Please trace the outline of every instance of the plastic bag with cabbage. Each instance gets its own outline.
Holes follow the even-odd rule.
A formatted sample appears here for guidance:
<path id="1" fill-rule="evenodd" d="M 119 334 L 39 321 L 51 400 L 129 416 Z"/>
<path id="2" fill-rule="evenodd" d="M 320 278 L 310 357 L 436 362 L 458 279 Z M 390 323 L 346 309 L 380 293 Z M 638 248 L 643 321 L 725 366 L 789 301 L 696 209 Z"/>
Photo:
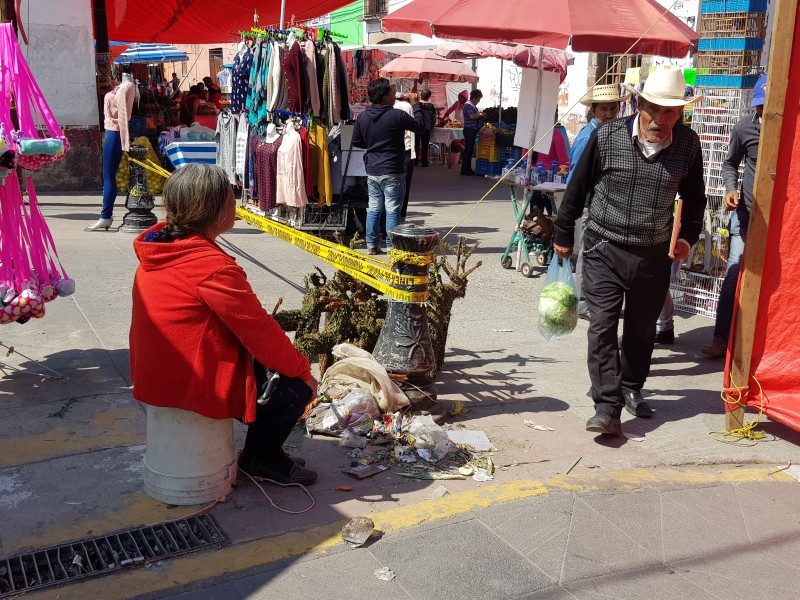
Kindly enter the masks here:
<path id="1" fill-rule="evenodd" d="M 545 280 L 545 285 L 540 295 L 538 307 L 539 317 L 539 330 L 545 339 L 549 341 L 572 332 L 577 325 L 578 317 L 577 309 L 578 301 L 578 291 L 572 273 L 571 260 L 554 256 L 550 264 Z"/>

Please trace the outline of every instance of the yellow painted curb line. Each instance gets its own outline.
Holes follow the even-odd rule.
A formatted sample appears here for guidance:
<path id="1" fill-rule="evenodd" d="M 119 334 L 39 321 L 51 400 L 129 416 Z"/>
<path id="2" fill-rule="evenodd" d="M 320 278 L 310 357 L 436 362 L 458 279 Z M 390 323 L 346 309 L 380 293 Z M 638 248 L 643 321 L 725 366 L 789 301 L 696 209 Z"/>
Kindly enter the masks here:
<path id="1" fill-rule="evenodd" d="M 300 531 L 242 543 L 200 554 L 191 555 L 164 562 L 165 567 L 143 567 L 36 592 L 28 592 L 25 597 L 37 600 L 83 600 L 87 598 L 120 599 L 172 589 L 201 581 L 258 567 L 294 557 L 315 554 L 326 554 L 329 550 L 342 545 L 341 530 L 347 520 L 342 520 Z M 681 469 L 639 470 L 559 476 L 540 481 L 522 480 L 493 485 L 370 514 L 376 528 L 385 533 L 395 533 L 424 523 L 453 517 L 473 510 L 551 493 L 609 490 L 627 490 L 658 486 L 692 486 L 725 483 L 783 482 L 795 481 L 783 472 L 771 474 L 772 467 L 718 470 L 685 470 Z"/>

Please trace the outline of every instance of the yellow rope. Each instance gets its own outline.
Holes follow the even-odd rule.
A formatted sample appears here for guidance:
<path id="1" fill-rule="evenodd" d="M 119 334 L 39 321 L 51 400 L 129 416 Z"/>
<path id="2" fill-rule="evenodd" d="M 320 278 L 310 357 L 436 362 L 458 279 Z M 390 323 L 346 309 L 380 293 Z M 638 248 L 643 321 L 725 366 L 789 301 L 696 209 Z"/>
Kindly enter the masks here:
<path id="1" fill-rule="evenodd" d="M 752 446 L 765 439 L 767 435 L 762 431 L 754 431 L 755 427 L 759 424 L 764 410 L 764 395 L 762 386 L 756 377 L 751 374 L 752 378 L 758 387 L 758 392 L 760 400 L 759 411 L 755 418 L 749 423 L 744 423 L 742 427 L 726 431 L 712 431 L 708 433 L 711 438 L 722 443 Z M 742 400 L 743 391 L 735 383 L 731 377 L 731 387 L 735 389 L 736 397 L 732 396 L 725 388 L 721 391 L 720 395 L 727 406 L 738 408 L 745 408 L 746 404 Z M 739 443 L 747 440 L 748 443 L 744 444 Z"/>
<path id="2" fill-rule="evenodd" d="M 601 82 L 620 62 L 624 58 L 628 56 L 633 48 L 641 41 L 648 32 L 660 22 L 663 17 L 671 11 L 681 0 L 676 0 L 673 5 L 666 9 L 638 38 L 610 67 L 590 87 L 590 89 Z M 495 183 L 463 216 L 457 223 L 446 232 L 439 242 L 440 245 L 501 183 L 508 175 L 503 175 Z M 555 122 L 523 155 L 509 170 L 510 171 L 514 169 L 522 163 L 539 143 L 547 137 L 555 127 Z M 580 104 L 580 100 L 570 107 L 566 112 L 570 112 Z"/>

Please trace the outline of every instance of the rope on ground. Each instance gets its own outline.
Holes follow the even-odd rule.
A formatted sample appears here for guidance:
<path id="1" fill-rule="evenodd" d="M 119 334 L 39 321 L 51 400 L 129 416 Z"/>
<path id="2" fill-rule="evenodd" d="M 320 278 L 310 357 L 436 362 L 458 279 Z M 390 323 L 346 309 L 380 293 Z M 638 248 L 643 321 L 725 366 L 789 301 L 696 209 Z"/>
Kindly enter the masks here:
<path id="1" fill-rule="evenodd" d="M 744 422 L 742 427 L 726 431 L 712 431 L 707 434 L 713 439 L 723 443 L 747 446 L 754 446 L 760 441 L 770 441 L 775 437 L 767 438 L 764 431 L 755 431 L 755 427 L 759 424 L 764 410 L 764 401 L 765 397 L 762 386 L 756 377 L 750 374 L 758 387 L 758 394 L 760 401 L 758 415 L 749 423 Z M 720 394 L 728 409 L 745 408 L 746 404 L 742 400 L 743 392 L 731 378 L 731 388 L 736 391 L 734 396 L 728 389 L 723 389 Z"/>
<path id="2" fill-rule="evenodd" d="M 281 483 L 265 477 L 259 477 L 255 478 L 248 473 L 242 471 L 256 486 L 264 496 L 268 500 L 272 507 L 279 511 L 289 514 L 302 514 L 311 510 L 315 505 L 315 500 L 313 496 L 304 485 L 297 483 Z M 260 484 L 259 481 L 266 481 L 284 487 L 299 487 L 307 494 L 311 501 L 311 505 L 301 511 L 294 511 L 282 508 L 275 503 Z"/>
<path id="3" fill-rule="evenodd" d="M 597 85 L 620 63 L 622 59 L 628 56 L 632 50 L 644 37 L 654 27 L 682 0 L 675 0 L 675 2 L 660 15 L 637 39 L 634 43 L 609 66 L 605 73 L 598 78 L 590 87 L 590 89 Z M 444 240 L 499 186 L 506 176 L 501 176 L 489 190 L 458 220 L 454 226 L 449 229 L 439 241 L 440 247 Z M 555 122 L 522 156 L 509 170 L 517 168 L 533 151 L 533 149 L 551 133 L 555 127 Z M 570 106 L 566 112 L 570 112 L 580 104 L 580 100 Z"/>

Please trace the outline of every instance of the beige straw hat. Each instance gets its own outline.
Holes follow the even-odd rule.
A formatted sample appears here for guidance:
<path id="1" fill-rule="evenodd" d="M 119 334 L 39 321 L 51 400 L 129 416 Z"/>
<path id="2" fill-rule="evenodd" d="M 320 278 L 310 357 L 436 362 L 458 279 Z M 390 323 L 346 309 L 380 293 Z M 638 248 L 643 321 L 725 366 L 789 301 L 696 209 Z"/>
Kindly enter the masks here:
<path id="1" fill-rule="evenodd" d="M 609 85 L 595 85 L 580 101 L 581 103 L 588 106 L 595 103 L 624 102 L 631 94 L 626 94 L 620 97 L 619 90 L 619 86 L 615 84 Z"/>
<path id="2" fill-rule="evenodd" d="M 703 96 L 691 97 L 686 97 L 686 85 L 682 70 L 678 69 L 657 69 L 648 76 L 641 92 L 630 86 L 625 86 L 628 90 L 644 98 L 654 104 L 662 106 L 681 106 L 694 103 L 700 100 Z"/>

